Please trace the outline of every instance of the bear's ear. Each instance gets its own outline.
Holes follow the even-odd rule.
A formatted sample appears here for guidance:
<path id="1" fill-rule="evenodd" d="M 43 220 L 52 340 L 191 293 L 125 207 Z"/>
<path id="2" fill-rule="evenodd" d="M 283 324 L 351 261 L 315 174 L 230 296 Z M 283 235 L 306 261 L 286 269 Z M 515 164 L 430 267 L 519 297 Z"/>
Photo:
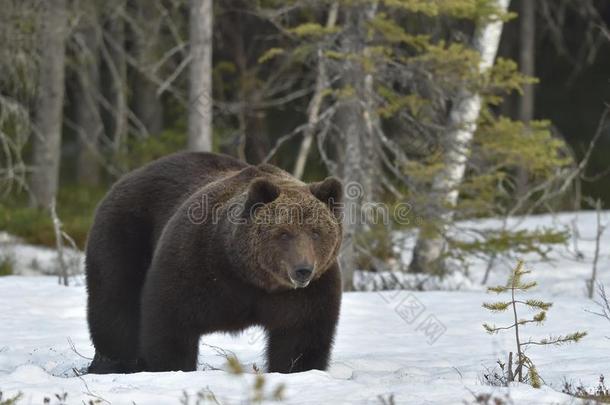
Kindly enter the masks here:
<path id="1" fill-rule="evenodd" d="M 311 192 L 316 198 L 325 203 L 338 219 L 340 215 L 340 209 L 343 197 L 343 187 L 341 181 L 335 177 L 328 177 L 321 182 L 309 184 L 309 188 Z"/>
<path id="2" fill-rule="evenodd" d="M 256 179 L 250 184 L 244 208 L 243 214 L 246 216 L 252 215 L 257 208 L 273 201 L 279 197 L 280 191 L 279 187 L 266 179 Z"/>

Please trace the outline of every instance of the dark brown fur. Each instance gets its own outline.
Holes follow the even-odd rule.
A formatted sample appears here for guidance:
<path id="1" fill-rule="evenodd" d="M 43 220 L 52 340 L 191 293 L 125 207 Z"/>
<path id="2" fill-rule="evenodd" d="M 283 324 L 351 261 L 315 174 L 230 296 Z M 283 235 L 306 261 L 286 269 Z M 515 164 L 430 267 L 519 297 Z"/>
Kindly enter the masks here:
<path id="1" fill-rule="evenodd" d="M 125 176 L 111 190 L 98 208 L 87 246 L 88 321 L 96 355 L 89 372 L 114 372 L 180 370 L 188 371 L 196 369 L 199 336 L 216 331 L 236 332 L 257 324 L 268 331 L 267 357 L 269 372 L 294 372 L 327 367 L 339 313 L 341 291 L 340 274 L 336 260 L 341 238 L 339 219 L 329 210 L 341 197 L 340 183 L 332 179 L 310 185 L 303 184 L 278 168 L 268 165 L 251 166 L 226 156 L 204 153 L 181 153 L 158 160 Z M 292 279 L 295 270 L 308 267 L 314 270 L 308 284 L 299 285 Z M 286 205 L 299 210 L 281 210 Z"/>

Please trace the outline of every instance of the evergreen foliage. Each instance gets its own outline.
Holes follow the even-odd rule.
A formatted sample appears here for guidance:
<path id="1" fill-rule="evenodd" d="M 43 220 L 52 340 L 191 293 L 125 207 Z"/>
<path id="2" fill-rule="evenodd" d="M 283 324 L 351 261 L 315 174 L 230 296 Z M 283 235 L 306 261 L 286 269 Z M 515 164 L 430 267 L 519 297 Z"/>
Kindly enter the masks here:
<path id="1" fill-rule="evenodd" d="M 301 7 L 299 23 L 282 29 L 290 35 L 292 45 L 280 48 L 271 47 L 259 57 L 261 63 L 277 58 L 311 67 L 320 48 L 331 71 L 336 72 L 336 78 L 325 94 L 325 108 L 331 109 L 358 92 L 351 81 L 341 81 L 341 66 L 346 60 L 354 63 L 373 77 L 372 98 L 375 113 L 380 119 L 379 130 L 381 159 L 384 189 L 381 197 L 389 204 L 407 200 L 412 206 L 412 216 L 420 218 L 424 226 L 419 231 L 433 235 L 454 226 L 453 220 L 477 217 L 500 216 L 526 210 L 540 194 L 533 195 L 523 203 L 515 192 L 517 170 L 525 170 L 532 189 L 548 183 L 550 188 L 556 183 L 551 180 L 573 163 L 563 141 L 552 137 L 548 120 L 525 124 L 497 113 L 497 107 L 510 93 L 520 93 L 524 85 L 536 82 L 535 78 L 520 75 L 516 62 L 500 57 L 488 72 L 481 74 L 477 68 L 481 56 L 469 45 L 469 37 L 475 24 L 483 20 L 494 18 L 509 20 L 516 16 L 512 13 L 499 14 L 490 0 L 429 1 L 411 0 L 374 1 L 370 0 L 339 0 L 340 9 L 354 6 L 369 7 L 378 2 L 377 12 L 366 24 L 366 41 L 359 50 L 347 52 L 340 45 L 349 32 L 342 20 L 331 29 L 309 19 L 315 7 L 307 3 L 293 2 Z M 459 186 L 460 198 L 456 207 L 441 207 L 455 213 L 448 224 L 433 214 L 440 201 L 430 188 L 433 179 L 443 168 L 443 157 L 446 149 L 451 147 L 443 136 L 448 130 L 446 119 L 449 107 L 463 89 L 481 94 L 483 105 L 464 182 Z M 448 235 L 442 235 L 448 242 L 446 257 L 464 261 L 473 255 L 489 255 L 532 252 L 543 255 L 545 249 L 541 244 L 563 243 L 568 235 L 553 230 L 519 231 L 504 229 L 499 232 L 485 232 L 473 243 L 453 239 Z M 324 142 L 327 138 L 317 143 L 331 156 L 342 153 Z M 374 240 L 378 227 L 370 226 L 370 236 L 363 235 L 359 241 Z M 377 257 L 378 264 L 393 253 L 387 252 Z M 362 245 L 361 251 L 369 252 L 379 249 Z M 323 2 L 320 10 L 324 11 L 328 4 Z M 368 256 L 362 263 L 373 263 Z M 377 265 L 365 269 L 379 269 Z M 405 224 L 394 224 L 395 229 Z M 515 208 L 519 203 L 524 209 Z"/>

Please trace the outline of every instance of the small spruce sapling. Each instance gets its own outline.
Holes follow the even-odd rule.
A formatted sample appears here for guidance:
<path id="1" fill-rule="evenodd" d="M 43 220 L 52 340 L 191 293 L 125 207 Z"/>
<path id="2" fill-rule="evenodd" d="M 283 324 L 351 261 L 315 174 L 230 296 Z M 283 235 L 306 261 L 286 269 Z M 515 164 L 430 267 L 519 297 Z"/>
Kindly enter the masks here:
<path id="1" fill-rule="evenodd" d="M 501 326 L 491 325 L 484 322 L 483 327 L 488 333 L 493 334 L 503 330 L 514 330 L 516 343 L 516 357 L 513 361 L 513 351 L 509 352 L 507 375 L 507 381 L 529 382 L 534 387 L 538 389 L 541 385 L 541 380 L 533 361 L 524 353 L 528 347 L 534 345 L 544 346 L 549 345 L 559 345 L 568 343 L 577 342 L 585 336 L 587 332 L 577 332 L 561 336 L 552 336 L 539 340 L 523 340 L 520 333 L 520 327 L 532 323 L 541 324 L 545 321 L 547 312 L 553 304 L 535 299 L 519 300 L 516 294 L 526 292 L 532 289 L 538 284 L 534 281 L 526 282 L 522 280 L 523 276 L 531 272 L 524 269 L 524 263 L 521 260 L 511 274 L 506 286 L 489 287 L 488 291 L 498 293 L 510 293 L 510 300 L 484 303 L 483 307 L 493 312 L 512 311 L 512 324 Z M 518 318 L 518 309 L 524 307 L 538 312 L 529 319 Z"/>

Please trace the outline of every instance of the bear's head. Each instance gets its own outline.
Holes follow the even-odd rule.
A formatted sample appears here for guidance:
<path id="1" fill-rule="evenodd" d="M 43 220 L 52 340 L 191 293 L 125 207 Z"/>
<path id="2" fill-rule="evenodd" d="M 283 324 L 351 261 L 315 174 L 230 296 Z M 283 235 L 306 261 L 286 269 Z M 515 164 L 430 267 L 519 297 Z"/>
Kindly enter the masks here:
<path id="1" fill-rule="evenodd" d="M 245 193 L 242 214 L 242 224 L 236 230 L 239 234 L 234 235 L 241 243 L 239 255 L 245 259 L 242 270 L 248 281 L 268 291 L 274 291 L 307 287 L 310 282 L 317 279 L 334 264 L 338 255 L 342 237 L 341 214 L 342 184 L 337 178 L 330 177 L 321 182 L 305 184 L 293 179 L 264 176 L 252 180 Z"/>

